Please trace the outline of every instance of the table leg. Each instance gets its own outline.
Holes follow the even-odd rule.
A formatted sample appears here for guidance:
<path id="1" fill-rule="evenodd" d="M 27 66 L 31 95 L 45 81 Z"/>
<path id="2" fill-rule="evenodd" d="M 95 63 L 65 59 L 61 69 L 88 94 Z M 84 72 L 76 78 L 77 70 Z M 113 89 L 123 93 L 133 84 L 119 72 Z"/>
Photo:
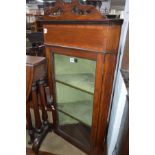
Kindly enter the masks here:
<path id="1" fill-rule="evenodd" d="M 28 101 L 26 104 L 26 116 L 27 126 L 28 132 L 30 136 L 30 141 L 27 143 L 31 144 L 33 142 L 34 138 L 34 129 L 33 129 L 31 116 L 30 109 L 30 104 Z"/>
<path id="2" fill-rule="evenodd" d="M 39 82 L 39 86 L 40 100 L 41 101 L 40 104 L 42 112 L 42 117 L 44 125 L 47 125 L 48 123 L 48 117 L 47 112 L 45 108 L 46 104 L 45 94 L 44 85 L 45 81 L 44 80 L 40 80 Z"/>
<path id="3" fill-rule="evenodd" d="M 36 83 L 33 83 L 32 86 L 32 101 L 34 110 L 35 122 L 35 129 L 37 133 L 41 133 L 42 129 L 42 125 L 40 117 L 39 108 L 37 97 L 37 91 L 36 93 L 37 86 L 36 88 Z"/>

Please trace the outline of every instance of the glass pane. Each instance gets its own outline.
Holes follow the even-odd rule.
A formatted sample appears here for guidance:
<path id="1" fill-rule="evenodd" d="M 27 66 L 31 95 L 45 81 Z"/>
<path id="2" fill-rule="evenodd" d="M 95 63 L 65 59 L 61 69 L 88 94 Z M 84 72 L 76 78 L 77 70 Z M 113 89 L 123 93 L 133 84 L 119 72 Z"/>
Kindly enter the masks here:
<path id="1" fill-rule="evenodd" d="M 59 117 L 59 121 L 60 125 L 59 124 L 59 129 L 67 134 L 73 138 L 76 142 L 81 143 L 87 147 L 90 147 L 90 127 L 89 127 L 78 121 L 73 118 L 70 117 L 62 112 L 59 111 L 58 113 Z"/>
<path id="2" fill-rule="evenodd" d="M 80 121 L 85 124 L 91 127 L 92 119 L 93 95 L 88 94 L 81 91 L 77 89 L 75 89 L 71 87 L 67 86 L 57 82 L 56 84 L 57 100 L 57 108 L 63 111 L 69 115 Z"/>
<path id="3" fill-rule="evenodd" d="M 57 102 L 57 106 L 59 122 L 59 129 L 71 136 L 74 140 L 84 144 L 85 145 L 89 145 L 90 133 L 92 123 L 93 101 L 94 88 L 95 74 L 96 62 L 94 61 L 85 59 L 77 58 L 55 54 L 54 58 L 55 64 L 56 94 Z"/>

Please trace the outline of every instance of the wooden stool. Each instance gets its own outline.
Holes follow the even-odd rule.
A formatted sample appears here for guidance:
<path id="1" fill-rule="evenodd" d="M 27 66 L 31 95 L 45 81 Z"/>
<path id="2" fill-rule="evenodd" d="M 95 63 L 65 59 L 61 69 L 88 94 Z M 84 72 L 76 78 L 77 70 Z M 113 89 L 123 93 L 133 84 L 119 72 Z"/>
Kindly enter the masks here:
<path id="1" fill-rule="evenodd" d="M 41 143 L 49 130 L 51 129 L 51 126 L 48 121 L 48 117 L 47 112 L 45 108 L 46 104 L 46 100 L 44 86 L 47 73 L 46 72 L 47 67 L 46 63 L 46 59 L 43 57 L 31 56 L 27 56 L 26 59 L 26 114 L 27 124 L 27 128 L 29 132 L 30 138 L 30 143 L 33 143 L 32 148 L 35 153 L 37 153 L 41 144 Z M 30 109 L 30 104 L 29 99 L 31 95 L 32 101 L 32 106 L 34 111 L 35 121 L 35 129 L 33 128 L 32 123 Z M 38 98 L 38 94 L 39 92 L 40 100 L 40 106 L 42 113 L 42 122 L 40 117 L 39 108 Z"/>

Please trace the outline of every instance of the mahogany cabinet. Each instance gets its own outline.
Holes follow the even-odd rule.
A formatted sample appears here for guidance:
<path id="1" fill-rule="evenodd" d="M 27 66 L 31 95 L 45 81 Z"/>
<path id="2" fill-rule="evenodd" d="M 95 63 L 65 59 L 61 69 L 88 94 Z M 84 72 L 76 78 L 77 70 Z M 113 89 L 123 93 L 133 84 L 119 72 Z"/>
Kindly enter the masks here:
<path id="1" fill-rule="evenodd" d="M 113 82 L 116 62 L 119 42 L 122 22 L 122 20 L 110 19 L 102 15 L 92 6 L 81 5 L 75 0 L 70 3 L 66 3 L 58 0 L 53 7 L 46 8 L 44 19 L 39 22 L 43 24 L 44 32 L 44 42 L 46 49 L 46 56 L 48 64 L 48 81 L 50 88 L 51 97 L 53 100 L 52 106 L 53 124 L 53 128 L 54 132 L 61 136 L 88 154 L 95 155 L 103 154 L 106 144 L 106 135 L 107 129 L 109 108 L 111 97 Z"/>

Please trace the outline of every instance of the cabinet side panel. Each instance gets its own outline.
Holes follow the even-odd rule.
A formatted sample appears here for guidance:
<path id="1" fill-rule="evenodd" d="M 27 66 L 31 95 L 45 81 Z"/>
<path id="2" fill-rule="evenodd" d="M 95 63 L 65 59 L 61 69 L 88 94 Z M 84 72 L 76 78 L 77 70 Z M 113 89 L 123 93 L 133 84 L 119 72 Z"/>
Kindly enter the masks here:
<path id="1" fill-rule="evenodd" d="M 104 71 L 103 75 L 102 90 L 101 95 L 99 116 L 98 124 L 98 128 L 97 139 L 96 146 L 98 147 L 97 150 L 98 154 L 101 154 L 103 147 L 103 143 L 106 136 L 107 123 L 107 119 L 108 115 L 110 102 L 112 90 L 114 75 L 116 62 L 117 56 L 118 55 L 108 54 L 106 55 L 105 56 Z"/>
<path id="2" fill-rule="evenodd" d="M 109 51 L 110 52 L 117 53 L 118 51 L 119 42 L 120 38 L 121 29 L 121 25 L 111 25 L 110 27 L 109 25 L 107 32 L 108 30 L 107 34 L 107 38 L 106 51 L 108 52 Z"/>

